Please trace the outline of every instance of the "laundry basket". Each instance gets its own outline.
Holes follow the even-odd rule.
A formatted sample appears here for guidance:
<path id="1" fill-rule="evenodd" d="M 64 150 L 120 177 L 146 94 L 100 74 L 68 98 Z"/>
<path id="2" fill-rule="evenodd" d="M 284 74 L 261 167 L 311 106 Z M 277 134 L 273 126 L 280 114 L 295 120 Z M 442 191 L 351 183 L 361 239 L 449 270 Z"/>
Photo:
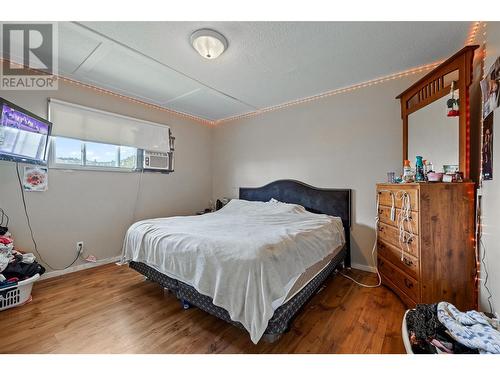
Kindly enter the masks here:
<path id="1" fill-rule="evenodd" d="M 0 287 L 0 311 L 20 305 L 28 301 L 31 295 L 33 284 L 36 281 L 40 278 L 40 274 L 36 274 L 30 278 L 20 281 L 16 285 L 4 287 Z"/>
<path id="2" fill-rule="evenodd" d="M 404 346 L 407 353 L 408 354 L 414 354 L 414 353 L 411 346 L 407 324 L 406 318 L 408 313 L 411 310 L 407 310 L 404 315 L 402 323 L 402 337 Z"/>

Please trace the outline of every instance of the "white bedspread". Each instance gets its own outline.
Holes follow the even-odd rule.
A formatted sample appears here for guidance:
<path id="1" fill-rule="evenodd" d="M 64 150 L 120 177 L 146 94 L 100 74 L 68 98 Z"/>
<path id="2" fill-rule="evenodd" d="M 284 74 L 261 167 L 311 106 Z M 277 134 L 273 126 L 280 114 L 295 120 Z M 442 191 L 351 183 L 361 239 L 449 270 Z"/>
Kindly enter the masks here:
<path id="1" fill-rule="evenodd" d="M 131 226 L 126 235 L 123 248 L 123 261 L 134 261 L 146 263 L 164 274 L 193 286 L 197 291 L 212 298 L 214 304 L 227 310 L 232 320 L 241 322 L 250 334 L 251 340 L 256 344 L 263 334 L 274 311 L 271 303 L 276 300 L 283 301 L 288 292 L 287 285 L 312 265 L 321 260 L 334 249 L 345 242 L 341 218 L 309 213 L 302 206 L 275 202 L 252 202 L 234 199 L 217 212 L 196 216 L 162 218 L 140 221 Z"/>

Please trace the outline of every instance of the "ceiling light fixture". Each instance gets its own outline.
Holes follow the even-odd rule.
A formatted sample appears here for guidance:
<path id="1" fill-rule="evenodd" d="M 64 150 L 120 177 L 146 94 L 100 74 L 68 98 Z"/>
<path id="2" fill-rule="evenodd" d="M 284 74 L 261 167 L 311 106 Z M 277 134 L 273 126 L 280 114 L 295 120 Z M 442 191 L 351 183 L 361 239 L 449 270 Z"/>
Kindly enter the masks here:
<path id="1" fill-rule="evenodd" d="M 190 39 L 193 47 L 201 56 L 207 59 L 214 59 L 220 56 L 224 52 L 228 45 L 226 38 L 221 34 L 216 31 L 209 29 L 201 29 L 196 31 L 192 34 Z"/>

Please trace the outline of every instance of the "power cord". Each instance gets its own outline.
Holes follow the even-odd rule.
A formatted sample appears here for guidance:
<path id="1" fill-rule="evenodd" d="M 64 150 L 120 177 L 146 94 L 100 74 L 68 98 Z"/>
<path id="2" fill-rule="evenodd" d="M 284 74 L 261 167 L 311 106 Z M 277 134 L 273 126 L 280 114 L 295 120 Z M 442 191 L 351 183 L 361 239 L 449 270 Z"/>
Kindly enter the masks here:
<path id="1" fill-rule="evenodd" d="M 9 217 L 4 211 L 1 207 L 0 209 L 0 227 L 4 228 L 8 228 L 9 224 Z M 5 224 L 4 222 L 5 219 Z"/>
<path id="2" fill-rule="evenodd" d="M 492 304 L 492 294 L 488 286 L 488 280 L 489 276 L 485 260 L 486 260 L 486 248 L 481 238 L 479 242 L 483 250 L 481 260 L 485 274 L 484 282 L 483 283 L 484 287 L 488 294 L 487 300 L 491 315 L 494 312 Z"/>
<path id="3" fill-rule="evenodd" d="M 135 223 L 136 212 L 139 199 L 142 188 L 142 183 L 144 171 L 144 168 L 141 168 L 141 170 L 138 182 L 136 193 L 136 195 L 133 208 L 132 220 L 132 224 Z"/>
<path id="4" fill-rule="evenodd" d="M 34 250 L 42 262 L 48 266 L 52 270 L 57 271 L 64 270 L 70 267 L 77 261 L 80 256 L 80 250 L 75 259 L 67 266 L 63 268 L 56 268 L 50 265 L 42 256 L 38 249 L 37 242 L 36 242 L 27 208 L 24 190 L 21 179 L 19 169 L 19 164 L 20 163 L 16 162 L 15 167 L 19 184 L 25 214 L 32 241 L 34 246 Z"/>
<path id="5" fill-rule="evenodd" d="M 339 274 L 344 277 L 363 287 L 368 288 L 375 288 L 380 286 L 381 284 L 381 277 L 380 273 L 376 264 L 375 256 L 375 252 L 377 247 L 377 241 L 378 235 L 376 230 L 376 236 L 375 243 L 372 250 L 372 260 L 375 265 L 378 281 L 376 285 L 370 285 L 362 283 L 347 275 L 342 272 L 339 271 Z M 378 226 L 378 218 L 376 222 Z"/>
<path id="6" fill-rule="evenodd" d="M 488 286 L 489 273 L 488 272 L 486 260 L 486 247 L 482 239 L 482 195 L 478 193 L 476 201 L 476 226 L 475 233 L 476 243 L 475 256 L 476 263 L 478 267 L 482 265 L 476 276 L 479 283 L 482 281 L 485 289 L 488 295 L 487 300 L 491 314 L 495 313 L 492 304 L 493 306 L 493 299 L 492 294 Z M 483 279 L 479 277 L 483 272 L 484 269 L 485 278 Z M 482 180 L 479 182 L 482 183 Z"/>
<path id="7" fill-rule="evenodd" d="M 339 274 L 344 277 L 363 287 L 368 288 L 375 288 L 380 286 L 382 282 L 380 273 L 378 269 L 377 263 L 375 257 L 375 253 L 377 248 L 378 238 L 378 230 L 376 229 L 375 234 L 375 239 L 374 244 L 372 250 L 372 261 L 375 266 L 378 279 L 377 285 L 370 285 L 362 283 L 347 275 L 339 271 Z M 376 228 L 378 228 L 379 218 L 379 194 L 377 194 L 376 210 L 377 214 L 375 220 Z M 386 191 L 391 194 L 393 205 L 395 205 L 393 193 L 390 191 Z"/>
<path id="8" fill-rule="evenodd" d="M 138 181 L 135 199 L 133 207 L 132 218 L 131 225 L 135 223 L 136 221 L 136 213 L 139 199 L 142 188 L 142 184 L 144 172 L 144 168 L 141 168 L 140 175 Z M 116 264 L 121 266 L 122 265 L 126 264 L 126 262 L 124 259 L 123 249 L 122 252 L 122 257 Z"/>
<path id="9" fill-rule="evenodd" d="M 406 252 L 411 253 L 409 244 L 411 243 L 414 237 L 413 228 L 411 224 L 411 201 L 410 196 L 405 190 L 401 190 L 396 193 L 396 198 L 401 200 L 401 208 L 399 213 L 397 222 L 399 231 L 399 238 L 398 238 L 401 251 L 401 261 L 405 260 L 404 259 L 404 247 L 406 247 Z M 409 230 L 408 232 L 405 226 L 405 223 L 409 223 Z"/>
<path id="10" fill-rule="evenodd" d="M 400 199 L 402 203 L 401 208 L 397 216 L 397 221 L 399 232 L 399 242 L 401 250 L 401 261 L 404 261 L 404 247 L 406 247 L 407 252 L 410 252 L 409 244 L 410 244 L 414 236 L 413 229 L 411 223 L 411 202 L 410 195 L 404 190 L 397 191 L 396 193 L 390 190 L 380 190 L 379 193 L 386 192 L 390 194 L 392 203 L 390 216 L 392 220 L 396 219 L 395 210 L 396 212 L 396 199 Z M 377 285 L 369 285 L 361 283 L 349 276 L 348 276 L 341 272 L 339 274 L 348 279 L 363 287 L 370 288 L 375 288 L 381 286 L 381 276 L 377 266 L 375 256 L 378 240 L 378 230 L 376 230 L 376 235 L 371 255 L 372 255 L 372 261 L 375 266 L 378 279 Z M 377 215 L 375 219 L 376 228 L 377 228 L 380 220 L 379 215 L 379 209 L 380 203 L 379 194 L 377 194 L 377 200 L 376 205 Z M 409 232 L 405 227 L 405 223 L 409 223 Z"/>

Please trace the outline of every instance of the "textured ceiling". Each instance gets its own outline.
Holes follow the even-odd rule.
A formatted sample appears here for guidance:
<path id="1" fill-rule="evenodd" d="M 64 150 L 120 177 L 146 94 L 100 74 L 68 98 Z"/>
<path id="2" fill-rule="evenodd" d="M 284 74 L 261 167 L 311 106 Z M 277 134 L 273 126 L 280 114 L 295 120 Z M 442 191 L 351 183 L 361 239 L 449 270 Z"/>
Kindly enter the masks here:
<path id="1" fill-rule="evenodd" d="M 59 23 L 59 71 L 63 75 L 151 103 L 210 120 L 217 120 L 250 112 L 369 80 L 446 58 L 463 47 L 470 27 L 470 22 L 84 22 L 84 23 Z M 212 28 L 224 34 L 229 43 L 228 49 L 217 60 L 204 60 L 189 44 L 190 33 L 200 28 Z"/>

